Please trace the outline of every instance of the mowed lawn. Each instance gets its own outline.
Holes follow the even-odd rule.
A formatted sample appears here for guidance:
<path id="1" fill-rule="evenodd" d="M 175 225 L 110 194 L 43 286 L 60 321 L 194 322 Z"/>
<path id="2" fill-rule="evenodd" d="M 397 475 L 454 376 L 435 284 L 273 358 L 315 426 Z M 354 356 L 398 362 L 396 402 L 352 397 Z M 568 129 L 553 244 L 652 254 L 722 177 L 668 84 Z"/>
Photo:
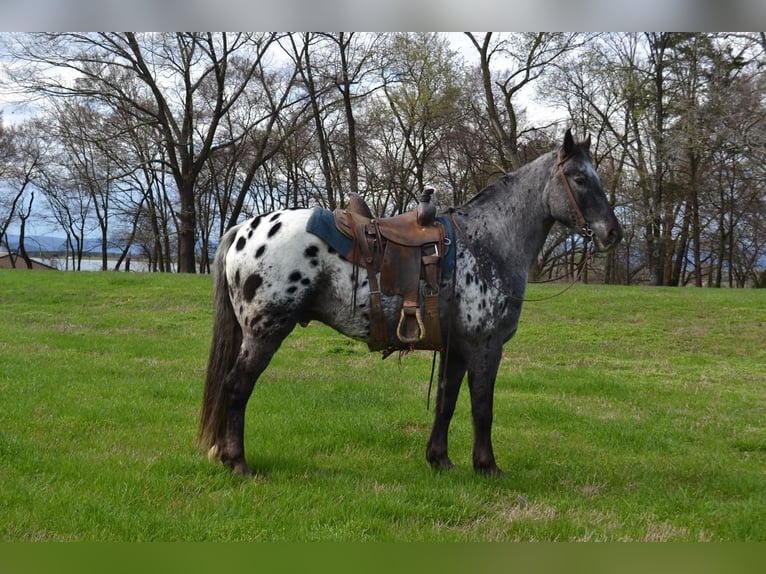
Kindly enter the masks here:
<path id="1" fill-rule="evenodd" d="M 471 468 L 471 427 L 467 387 L 463 389 L 450 436 L 455 471 L 434 474 L 423 458 L 433 412 L 427 410 L 431 354 L 422 352 L 386 360 L 317 323 L 294 331 L 259 382 L 249 404 L 246 432 L 247 457 L 257 476 L 247 479 L 230 475 L 222 466 L 210 464 L 194 442 L 211 326 L 211 280 L 209 276 L 0 271 L 0 537 L 6 540 L 180 540 L 587 541 L 766 540 L 766 291 L 640 288 L 579 285 L 550 301 L 526 304 L 517 337 L 507 345 L 496 387 L 494 441 L 497 460 L 507 474 L 499 478 L 475 476 Z M 529 296 L 552 294 L 562 286 L 532 286 Z"/>

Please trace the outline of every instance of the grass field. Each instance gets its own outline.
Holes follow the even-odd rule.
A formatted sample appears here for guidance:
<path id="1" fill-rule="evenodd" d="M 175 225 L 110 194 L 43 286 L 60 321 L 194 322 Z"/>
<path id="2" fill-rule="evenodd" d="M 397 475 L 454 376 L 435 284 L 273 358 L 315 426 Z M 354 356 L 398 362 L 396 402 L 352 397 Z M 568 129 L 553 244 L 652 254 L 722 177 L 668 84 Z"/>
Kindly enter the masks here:
<path id="1" fill-rule="evenodd" d="M 319 324 L 296 330 L 285 343 L 256 388 L 249 405 L 246 448 L 257 477 L 243 480 L 210 463 L 194 444 L 211 321 L 209 276 L 0 271 L 0 537 L 6 541 L 35 540 L 255 540 L 510 541 L 681 540 L 766 541 L 766 291 L 710 290 L 577 286 L 559 298 L 526 305 L 517 337 L 508 345 L 497 383 L 494 444 L 504 478 L 475 477 L 471 468 L 471 427 L 466 388 L 461 395 L 451 434 L 451 455 L 458 469 L 436 475 L 425 463 L 424 452 L 432 415 L 426 408 L 431 354 L 421 353 L 386 360 Z M 559 286 L 531 286 L 530 295 L 554 293 Z"/>

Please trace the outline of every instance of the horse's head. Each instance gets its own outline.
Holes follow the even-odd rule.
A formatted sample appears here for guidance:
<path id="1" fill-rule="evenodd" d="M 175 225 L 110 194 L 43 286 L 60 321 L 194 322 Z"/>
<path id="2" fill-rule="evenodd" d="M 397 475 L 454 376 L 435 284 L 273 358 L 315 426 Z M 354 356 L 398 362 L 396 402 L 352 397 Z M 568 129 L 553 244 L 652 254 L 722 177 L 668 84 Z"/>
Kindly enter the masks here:
<path id="1" fill-rule="evenodd" d="M 552 188 L 549 194 L 548 201 L 553 217 L 561 223 L 583 235 L 592 238 L 597 249 L 603 251 L 607 251 L 613 248 L 622 240 L 623 232 L 603 189 L 600 178 L 592 164 L 590 152 L 590 136 L 583 142 L 575 143 L 570 130 L 566 130 L 563 144 L 558 151 Z"/>

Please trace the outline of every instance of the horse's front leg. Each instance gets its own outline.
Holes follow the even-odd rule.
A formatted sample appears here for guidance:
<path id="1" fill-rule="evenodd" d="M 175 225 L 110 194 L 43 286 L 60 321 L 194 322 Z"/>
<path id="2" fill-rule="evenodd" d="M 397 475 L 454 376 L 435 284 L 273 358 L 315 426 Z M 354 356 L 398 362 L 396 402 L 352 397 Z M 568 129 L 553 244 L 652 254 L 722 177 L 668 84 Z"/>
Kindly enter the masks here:
<path id="1" fill-rule="evenodd" d="M 439 382 L 437 392 L 435 417 L 430 437 L 427 445 L 426 454 L 427 460 L 435 470 L 446 470 L 454 467 L 448 455 L 448 433 L 451 420 L 454 413 L 457 399 L 462 381 L 466 371 L 465 361 L 455 353 L 446 354 L 443 350 L 440 355 L 439 376 Z"/>
<path id="2" fill-rule="evenodd" d="M 495 348 L 485 348 L 473 355 L 473 359 L 468 367 L 468 381 L 471 398 L 472 415 L 474 430 L 473 465 L 476 472 L 484 474 L 501 475 L 502 471 L 496 464 L 492 443 L 491 435 L 493 419 L 493 409 L 494 389 L 497 373 L 502 355 L 502 345 Z"/>

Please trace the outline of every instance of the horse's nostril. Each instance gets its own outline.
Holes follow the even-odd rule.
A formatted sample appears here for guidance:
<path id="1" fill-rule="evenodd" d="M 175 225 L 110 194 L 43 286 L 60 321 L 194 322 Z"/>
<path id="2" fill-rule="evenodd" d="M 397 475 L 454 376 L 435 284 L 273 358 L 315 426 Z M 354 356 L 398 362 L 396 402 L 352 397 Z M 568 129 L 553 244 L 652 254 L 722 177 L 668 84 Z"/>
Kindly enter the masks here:
<path id="1" fill-rule="evenodd" d="M 618 243 L 622 240 L 622 232 L 620 228 L 613 228 L 609 231 L 608 236 L 608 241 L 610 245 L 614 245 Z"/>

